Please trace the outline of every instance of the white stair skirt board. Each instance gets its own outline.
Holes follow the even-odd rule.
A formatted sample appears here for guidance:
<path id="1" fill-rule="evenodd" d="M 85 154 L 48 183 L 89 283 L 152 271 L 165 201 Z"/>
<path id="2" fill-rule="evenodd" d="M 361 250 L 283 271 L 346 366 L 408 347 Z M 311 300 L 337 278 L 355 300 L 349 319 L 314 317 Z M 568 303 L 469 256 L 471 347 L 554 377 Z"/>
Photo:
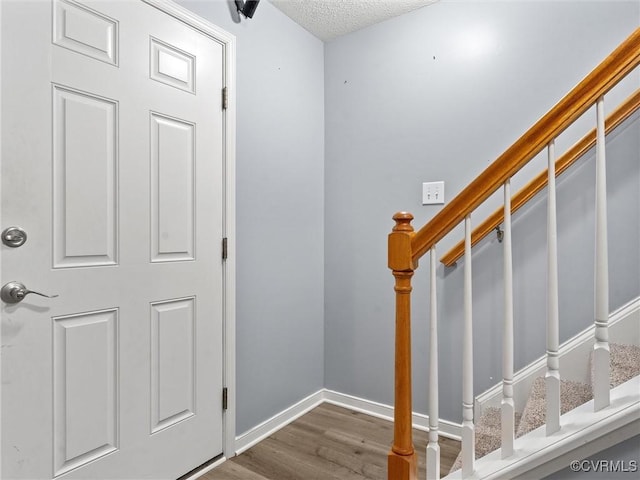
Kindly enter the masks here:
<path id="1" fill-rule="evenodd" d="M 305 398 L 243 434 L 236 437 L 235 451 L 237 455 L 245 451 L 276 432 L 319 405 L 325 402 L 346 408 L 386 420 L 393 421 L 393 407 L 357 397 L 325 389 L 321 389 Z M 459 441 L 461 433 L 461 425 L 456 423 L 443 420 L 439 420 L 439 435 Z M 428 415 L 413 413 L 413 427 L 419 430 L 428 431 Z"/>
<path id="2" fill-rule="evenodd" d="M 565 379 L 590 384 L 589 355 L 593 349 L 594 328 L 592 324 L 584 330 L 562 344 L 559 350 L 561 377 Z M 609 321 L 609 343 L 615 343 L 640 345 L 640 331 L 637 326 L 640 322 L 640 296 L 610 314 Z M 534 380 L 540 376 L 544 376 L 546 369 L 546 356 L 543 356 L 517 372 L 514 376 L 514 391 L 515 409 L 518 413 L 523 410 Z M 502 383 L 499 383 L 475 398 L 475 418 L 479 417 L 484 408 L 491 406 L 499 408 L 502 396 Z"/>
<path id="3" fill-rule="evenodd" d="M 612 446 L 636 435 L 640 426 L 640 375 L 611 390 L 611 404 L 594 413 L 593 399 L 562 416 L 562 429 L 547 438 L 544 425 L 515 441 L 515 451 L 513 456 L 504 460 L 500 459 L 500 450 L 492 452 L 476 463 L 476 470 L 471 479 L 499 480 L 537 478 L 543 478 L 565 467 L 573 460 L 580 460 Z M 445 477 L 452 480 L 462 478 L 459 470 Z"/>

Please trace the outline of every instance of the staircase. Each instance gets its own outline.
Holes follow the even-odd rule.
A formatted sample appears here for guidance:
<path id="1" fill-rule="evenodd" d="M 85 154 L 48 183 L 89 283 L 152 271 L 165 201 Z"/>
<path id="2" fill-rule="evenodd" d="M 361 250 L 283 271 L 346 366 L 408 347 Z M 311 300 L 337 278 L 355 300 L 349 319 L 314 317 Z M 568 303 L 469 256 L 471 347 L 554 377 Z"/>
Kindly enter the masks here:
<path id="1" fill-rule="evenodd" d="M 515 437 L 519 438 L 540 427 L 545 424 L 546 402 L 545 378 L 541 376 L 534 380 L 523 411 L 516 414 L 516 422 Z M 610 343 L 611 367 L 610 386 L 614 388 L 626 382 L 636 376 L 640 375 L 640 347 L 633 345 L 627 345 Z M 476 460 L 500 448 L 501 434 L 500 409 L 495 407 L 486 407 L 475 425 L 475 444 Z M 561 414 L 565 414 L 593 399 L 591 384 L 567 380 L 561 380 L 560 392 L 561 404 Z M 456 459 L 449 473 L 453 473 L 461 469 L 462 463 L 462 453 Z"/>
<path id="2" fill-rule="evenodd" d="M 541 478 L 567 466 L 571 460 L 580 460 L 637 434 L 640 429 L 640 377 L 638 371 L 639 356 L 637 347 L 610 343 L 610 325 L 606 161 L 606 135 L 640 108 L 640 89 L 606 119 L 604 112 L 605 95 L 640 64 L 640 31 L 639 27 L 557 104 L 419 230 L 413 230 L 411 213 L 401 212 L 394 214 L 395 225 L 388 238 L 388 265 L 395 279 L 395 373 L 394 440 L 388 456 L 388 480 L 417 480 L 416 456 L 411 435 L 412 419 L 411 309 L 412 279 L 420 259 L 428 253 L 429 261 L 429 439 L 426 451 L 428 480 L 440 478 L 439 419 L 438 312 L 437 244 L 460 224 L 464 225 L 464 240 L 439 261 L 449 266 L 462 257 L 464 270 L 463 294 L 464 320 L 460 326 L 462 353 L 462 448 L 454 470 L 445 478 L 482 479 Z M 596 153 L 595 247 L 594 296 L 594 312 L 590 355 L 591 373 L 589 384 L 568 381 L 560 369 L 558 267 L 556 195 L 556 176 L 568 168 L 594 146 Z M 519 387 L 514 369 L 514 310 L 511 214 L 547 186 L 547 315 L 543 327 L 547 331 L 544 376 L 531 382 L 531 392 L 521 412 L 515 392 Z M 502 382 L 499 408 L 485 408 L 480 418 L 475 419 L 473 336 L 472 247 L 498 225 L 502 225 L 504 302 L 502 329 L 494 334 L 502 337 Z M 555 151 L 555 139 L 591 107 L 595 107 L 596 128 L 557 159 Z M 547 150 L 548 168 L 512 197 L 511 178 L 541 152 Z M 504 206 L 472 230 L 472 213 L 500 188 L 503 192 Z"/>

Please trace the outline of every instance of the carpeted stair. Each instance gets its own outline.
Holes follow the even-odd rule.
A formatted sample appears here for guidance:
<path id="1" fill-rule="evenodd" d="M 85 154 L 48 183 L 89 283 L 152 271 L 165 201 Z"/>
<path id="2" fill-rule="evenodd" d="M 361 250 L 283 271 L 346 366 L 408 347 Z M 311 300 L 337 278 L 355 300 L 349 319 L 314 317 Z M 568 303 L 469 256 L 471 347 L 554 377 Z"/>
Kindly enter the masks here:
<path id="1" fill-rule="evenodd" d="M 484 409 L 482 414 L 475 424 L 476 459 L 480 458 L 499 448 L 501 444 L 501 412 L 499 408 L 493 407 L 489 407 Z M 449 473 L 460 469 L 462 465 L 462 454 L 459 453 Z M 521 419 L 521 414 L 516 412 L 514 431 L 517 432 Z"/>
<path id="2" fill-rule="evenodd" d="M 522 414 L 522 420 L 516 433 L 516 437 L 520 437 L 546 423 L 546 389 L 544 377 L 538 377 L 533 382 L 528 399 Z M 585 403 L 593 398 L 591 386 L 583 383 L 570 381 L 561 379 L 560 390 L 560 405 L 561 415 Z"/>
<path id="3" fill-rule="evenodd" d="M 546 407 L 545 403 L 546 391 L 544 377 L 539 377 L 534 380 L 527 402 L 521 415 L 516 413 L 516 437 L 520 437 L 544 424 Z M 610 344 L 611 388 L 621 384 L 635 376 L 640 375 L 640 347 L 632 345 Z M 485 409 L 475 425 L 476 445 L 476 458 L 478 459 L 499 448 L 501 441 L 501 427 L 500 410 L 494 407 L 490 407 Z M 563 414 L 583 404 L 592 399 L 592 390 L 590 385 L 561 379 L 561 410 Z M 460 452 L 449 473 L 451 473 L 461 468 L 462 457 Z"/>
<path id="4" fill-rule="evenodd" d="M 610 343 L 610 379 L 611 389 L 619 385 L 640 374 L 640 347 L 633 345 L 629 345 Z M 591 370 L 591 381 L 593 384 L 593 370 Z"/>

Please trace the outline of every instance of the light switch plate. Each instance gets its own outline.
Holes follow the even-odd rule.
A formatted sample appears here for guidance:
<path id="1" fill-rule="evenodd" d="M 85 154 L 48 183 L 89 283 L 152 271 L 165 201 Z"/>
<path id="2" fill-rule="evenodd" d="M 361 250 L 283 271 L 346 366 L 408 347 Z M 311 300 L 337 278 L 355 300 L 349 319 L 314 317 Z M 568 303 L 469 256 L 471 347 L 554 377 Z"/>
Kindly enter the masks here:
<path id="1" fill-rule="evenodd" d="M 436 182 L 428 182 L 422 184 L 422 205 L 439 204 L 445 204 L 444 195 L 444 181 L 438 181 Z"/>

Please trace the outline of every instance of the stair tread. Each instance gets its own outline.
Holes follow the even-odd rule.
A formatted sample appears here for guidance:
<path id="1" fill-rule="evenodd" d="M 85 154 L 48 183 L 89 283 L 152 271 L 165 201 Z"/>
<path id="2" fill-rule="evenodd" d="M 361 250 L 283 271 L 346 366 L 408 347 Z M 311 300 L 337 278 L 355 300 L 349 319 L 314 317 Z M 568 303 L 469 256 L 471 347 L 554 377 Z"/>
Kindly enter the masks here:
<path id="1" fill-rule="evenodd" d="M 545 423 L 546 419 L 546 389 L 544 377 L 538 377 L 533 382 L 528 399 L 523 410 L 522 419 L 517 432 L 517 436 L 519 437 L 539 427 Z M 561 379 L 560 391 L 561 415 L 585 403 L 593 398 L 591 386 L 587 384 Z"/>
<path id="2" fill-rule="evenodd" d="M 480 458 L 499 448 L 501 443 L 501 412 L 500 408 L 492 407 L 488 407 L 484 409 L 482 414 L 475 425 L 475 443 L 476 459 Z M 462 457 L 460 452 L 450 470 L 450 473 L 461 468 L 462 462 Z M 514 432 L 517 430 L 521 420 L 521 414 L 516 412 L 515 419 Z"/>

